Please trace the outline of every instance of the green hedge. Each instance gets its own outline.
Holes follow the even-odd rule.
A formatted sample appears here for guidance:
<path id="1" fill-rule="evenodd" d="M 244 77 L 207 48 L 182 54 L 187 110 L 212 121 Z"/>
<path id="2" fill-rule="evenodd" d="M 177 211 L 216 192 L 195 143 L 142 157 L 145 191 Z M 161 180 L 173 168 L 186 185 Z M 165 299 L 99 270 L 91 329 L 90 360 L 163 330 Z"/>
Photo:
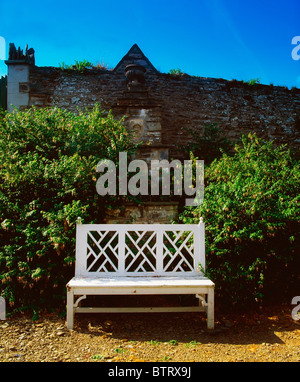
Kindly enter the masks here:
<path id="1" fill-rule="evenodd" d="M 121 121 L 116 121 L 111 114 L 104 115 L 97 106 L 91 111 L 73 113 L 59 109 L 32 109 L 22 112 L 3 112 L 0 116 L 0 293 L 9 303 L 11 311 L 22 309 L 40 310 L 46 308 L 65 308 L 65 284 L 74 274 L 75 238 L 75 223 L 78 216 L 88 223 L 102 222 L 105 207 L 119 207 L 124 201 L 116 197 L 100 197 L 96 192 L 96 165 L 100 159 L 107 158 L 117 163 L 119 151 L 135 152 L 136 148 Z M 219 304 L 248 305 L 254 302 L 283 299 L 289 302 L 294 295 L 299 294 L 300 247 L 299 242 L 299 161 L 294 160 L 286 146 L 275 147 L 272 142 L 265 142 L 252 135 L 243 138 L 234 155 L 225 155 L 213 161 L 205 170 L 205 193 L 204 202 L 201 206 L 184 208 L 179 220 L 185 223 L 197 223 L 202 215 L 206 224 L 207 274 L 216 284 L 216 294 Z"/>
<path id="2" fill-rule="evenodd" d="M 116 121 L 109 112 L 105 117 L 97 105 L 92 111 L 74 113 L 56 108 L 50 109 L 38 109 L 32 108 L 23 112 L 5 112 L 0 115 L 0 294 L 8 301 L 11 311 L 22 309 L 40 310 L 44 308 L 65 307 L 65 284 L 74 275 L 75 237 L 76 220 L 79 215 L 85 222 L 101 222 L 104 215 L 104 207 L 118 205 L 121 201 L 116 197 L 100 197 L 96 191 L 96 165 L 101 158 L 111 159 L 117 164 L 119 151 L 133 152 L 135 148 L 131 143 L 131 139 L 121 121 Z"/>
<path id="3" fill-rule="evenodd" d="M 205 219 L 206 227 L 207 275 L 216 283 L 216 294 L 220 304 L 246 306 L 252 303 L 283 300 L 290 303 L 292 296 L 300 292 L 300 256 L 299 233 L 300 229 L 299 218 L 300 200 L 299 196 L 300 174 L 299 162 L 292 158 L 291 154 L 285 146 L 275 147 L 273 143 L 264 141 L 251 134 L 247 137 L 243 137 L 241 143 L 235 147 L 235 154 L 230 156 L 225 154 L 211 163 L 205 170 L 205 192 L 203 205 L 196 207 L 186 207 L 179 217 L 183 223 L 198 223 L 200 215 Z"/>

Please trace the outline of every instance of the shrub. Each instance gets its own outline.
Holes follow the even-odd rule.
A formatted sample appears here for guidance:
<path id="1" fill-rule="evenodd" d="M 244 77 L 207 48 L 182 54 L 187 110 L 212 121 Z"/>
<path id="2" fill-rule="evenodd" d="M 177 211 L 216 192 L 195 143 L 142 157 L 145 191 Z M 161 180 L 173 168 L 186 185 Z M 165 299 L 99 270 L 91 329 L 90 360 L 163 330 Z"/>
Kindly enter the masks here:
<path id="1" fill-rule="evenodd" d="M 75 64 L 71 65 L 67 65 L 63 62 L 62 64 L 59 64 L 60 69 L 69 73 L 74 72 L 83 73 L 85 69 L 89 69 L 89 68 L 93 67 L 93 64 L 90 62 L 86 60 L 80 61 L 76 61 L 75 59 Z"/>
<path id="2" fill-rule="evenodd" d="M 167 73 L 175 76 L 181 76 L 185 74 L 181 69 L 177 68 L 178 69 L 170 69 L 169 73 Z"/>
<path id="3" fill-rule="evenodd" d="M 251 79 L 248 81 L 243 81 L 243 83 L 249 85 L 249 86 L 253 86 L 259 84 L 260 84 L 260 79 L 256 78 L 257 79 Z"/>
<path id="4" fill-rule="evenodd" d="M 32 109 L 22 112 L 3 113 L 0 118 L 0 293 L 10 304 L 13 309 L 25 309 L 38 310 L 44 308 L 63 307 L 65 302 L 65 284 L 74 274 L 75 225 L 78 215 L 87 223 L 102 223 L 106 206 L 116 207 L 122 202 L 115 197 L 100 197 L 96 191 L 96 165 L 101 158 L 108 158 L 118 163 L 118 151 L 135 151 L 129 135 L 121 121 L 116 121 L 110 113 L 105 117 L 97 105 L 92 111 L 74 113 L 59 109 Z"/>
<path id="5" fill-rule="evenodd" d="M 216 284 L 216 294 L 220 303 L 246 305 L 282 299 L 290 299 L 299 289 L 300 250 L 299 241 L 299 183 L 300 173 L 299 162 L 292 158 L 290 152 L 285 146 L 277 147 L 271 142 L 266 142 L 251 134 L 247 137 L 243 137 L 241 144 L 235 147 L 236 153 L 231 156 L 225 154 L 219 159 L 214 160 L 206 170 L 205 179 L 205 194 L 203 204 L 197 207 L 188 207 L 181 213 L 180 218 L 184 223 L 198 223 L 200 215 L 204 218 L 206 225 L 206 242 L 207 274 Z"/>

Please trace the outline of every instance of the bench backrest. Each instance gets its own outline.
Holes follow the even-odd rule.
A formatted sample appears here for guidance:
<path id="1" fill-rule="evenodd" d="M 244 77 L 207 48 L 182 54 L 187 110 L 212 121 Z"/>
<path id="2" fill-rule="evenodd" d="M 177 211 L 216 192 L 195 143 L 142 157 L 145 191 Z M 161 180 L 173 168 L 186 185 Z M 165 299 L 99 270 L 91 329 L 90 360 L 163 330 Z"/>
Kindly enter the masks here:
<path id="1" fill-rule="evenodd" d="M 75 277 L 146 276 L 192 276 L 201 273 L 201 270 L 205 270 L 205 232 L 204 223 L 202 221 L 199 225 L 171 224 L 77 224 L 76 241 L 76 258 Z"/>

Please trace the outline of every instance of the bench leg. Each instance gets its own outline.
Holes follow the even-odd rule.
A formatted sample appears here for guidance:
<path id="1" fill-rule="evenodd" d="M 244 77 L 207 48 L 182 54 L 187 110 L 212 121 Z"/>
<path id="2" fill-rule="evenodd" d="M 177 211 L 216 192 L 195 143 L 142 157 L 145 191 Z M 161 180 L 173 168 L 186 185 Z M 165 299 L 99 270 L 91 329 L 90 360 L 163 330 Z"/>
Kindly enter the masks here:
<path id="1" fill-rule="evenodd" d="M 214 329 L 214 288 L 210 288 L 208 292 L 207 303 L 208 303 L 207 310 L 207 328 L 210 329 Z"/>
<path id="2" fill-rule="evenodd" d="M 68 289 L 67 292 L 67 329 L 73 329 L 74 323 L 74 294 L 72 289 Z"/>

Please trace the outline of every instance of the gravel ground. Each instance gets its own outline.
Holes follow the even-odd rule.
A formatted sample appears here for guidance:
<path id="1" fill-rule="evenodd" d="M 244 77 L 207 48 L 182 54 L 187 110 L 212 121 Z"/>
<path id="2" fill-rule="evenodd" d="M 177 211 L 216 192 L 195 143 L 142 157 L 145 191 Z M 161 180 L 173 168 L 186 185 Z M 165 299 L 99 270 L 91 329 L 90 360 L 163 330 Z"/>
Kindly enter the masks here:
<path id="1" fill-rule="evenodd" d="M 293 320 L 291 316 L 292 305 L 265 308 L 259 312 L 223 314 L 216 311 L 216 327 L 213 331 L 206 330 L 206 321 L 204 315 L 193 313 L 112 314 L 76 315 L 74 330 L 67 330 L 63 319 L 54 314 L 42 316 L 34 322 L 27 316 L 13 317 L 0 322 L 0 362 L 152 362 L 259 362 L 300 362 L 300 321 Z"/>

